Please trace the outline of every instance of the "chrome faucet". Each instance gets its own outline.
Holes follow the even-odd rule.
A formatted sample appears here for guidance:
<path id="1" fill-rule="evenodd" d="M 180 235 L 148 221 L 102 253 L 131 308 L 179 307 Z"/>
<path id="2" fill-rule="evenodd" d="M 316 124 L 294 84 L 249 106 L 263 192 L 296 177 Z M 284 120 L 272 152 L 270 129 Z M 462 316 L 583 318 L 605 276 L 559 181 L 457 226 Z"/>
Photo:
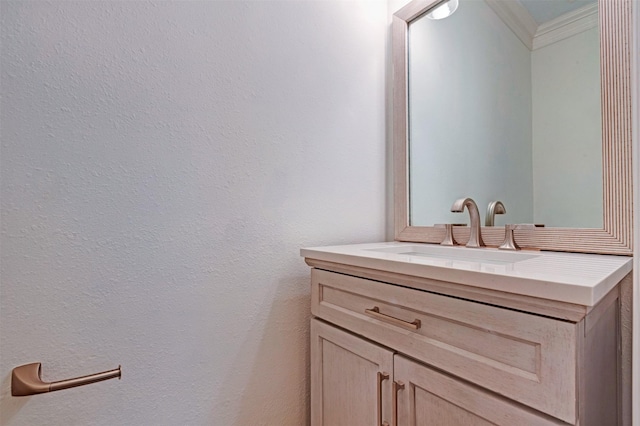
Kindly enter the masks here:
<path id="1" fill-rule="evenodd" d="M 470 198 L 462 198 L 455 201 L 451 208 L 451 212 L 463 212 L 465 205 L 470 215 L 470 236 L 466 246 L 468 247 L 477 248 L 485 245 L 482 239 L 480 224 L 480 216 L 478 208 L 475 202 Z"/>
<path id="2" fill-rule="evenodd" d="M 487 213 L 485 219 L 485 226 L 494 226 L 495 220 L 495 214 L 506 214 L 506 209 L 504 205 L 501 201 L 493 201 L 488 204 Z"/>

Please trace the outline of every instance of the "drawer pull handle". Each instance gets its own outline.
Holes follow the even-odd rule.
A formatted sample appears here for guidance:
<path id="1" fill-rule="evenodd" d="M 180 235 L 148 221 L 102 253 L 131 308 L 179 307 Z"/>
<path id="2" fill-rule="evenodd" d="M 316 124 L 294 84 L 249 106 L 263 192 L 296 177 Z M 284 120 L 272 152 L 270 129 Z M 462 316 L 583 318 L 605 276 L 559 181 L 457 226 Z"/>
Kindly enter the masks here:
<path id="1" fill-rule="evenodd" d="M 402 390 L 406 387 L 405 386 L 403 382 L 399 381 L 398 382 L 394 381 L 392 386 L 393 398 L 392 402 L 393 402 L 392 412 L 393 418 L 393 426 L 398 426 L 398 390 Z"/>
<path id="2" fill-rule="evenodd" d="M 380 320 L 385 321 L 394 325 L 400 326 L 412 330 L 418 330 L 421 326 L 421 321 L 418 319 L 416 319 L 412 322 L 408 322 L 380 312 L 379 307 L 375 306 L 370 309 L 365 309 L 365 314 L 366 314 Z"/>
<path id="3" fill-rule="evenodd" d="M 389 374 L 385 372 L 377 372 L 377 391 L 378 425 L 381 426 L 388 426 L 388 423 L 386 421 L 382 422 L 382 381 L 389 379 Z"/>

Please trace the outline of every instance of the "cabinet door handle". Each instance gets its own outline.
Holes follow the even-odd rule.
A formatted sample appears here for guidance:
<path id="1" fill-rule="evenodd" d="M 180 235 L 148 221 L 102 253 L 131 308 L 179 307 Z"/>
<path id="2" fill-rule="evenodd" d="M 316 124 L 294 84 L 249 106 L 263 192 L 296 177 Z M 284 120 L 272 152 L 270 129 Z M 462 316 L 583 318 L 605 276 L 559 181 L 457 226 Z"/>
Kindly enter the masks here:
<path id="1" fill-rule="evenodd" d="M 421 326 L 421 321 L 418 319 L 416 319 L 412 322 L 405 321 L 386 314 L 381 313 L 378 306 L 374 306 L 373 308 L 369 309 L 365 309 L 365 314 L 375 318 L 397 326 L 403 327 L 412 330 L 418 330 Z"/>
<path id="2" fill-rule="evenodd" d="M 392 400 L 393 404 L 392 408 L 393 414 L 392 412 L 393 420 L 393 426 L 398 426 L 398 391 L 404 389 L 405 387 L 404 383 L 400 381 L 394 381 L 392 387 L 393 398 Z"/>
<path id="3" fill-rule="evenodd" d="M 385 372 L 377 372 L 377 402 L 378 416 L 377 420 L 379 426 L 388 426 L 387 422 L 382 420 L 382 381 L 389 379 L 389 374 Z"/>

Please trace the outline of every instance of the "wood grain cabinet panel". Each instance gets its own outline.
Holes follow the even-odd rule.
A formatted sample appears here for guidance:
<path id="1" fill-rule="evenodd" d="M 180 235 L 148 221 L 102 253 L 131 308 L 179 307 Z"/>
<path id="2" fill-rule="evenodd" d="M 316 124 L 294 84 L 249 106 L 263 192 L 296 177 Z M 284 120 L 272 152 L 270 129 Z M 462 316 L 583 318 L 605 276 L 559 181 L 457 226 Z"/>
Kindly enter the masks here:
<path id="1" fill-rule="evenodd" d="M 576 406 L 576 357 L 578 328 L 576 324 L 444 296 L 320 270 L 312 270 L 313 314 L 417 359 L 503 395 L 517 400 L 533 408 L 553 415 L 568 422 L 574 422 L 577 417 Z M 421 326 L 414 331 L 383 317 L 374 317 L 366 312 L 376 307 L 383 315 L 400 320 L 408 324 L 418 320 Z"/>
<path id="2" fill-rule="evenodd" d="M 525 408 L 518 404 L 497 396 L 480 388 L 464 383 L 397 354 L 394 358 L 394 380 L 404 385 L 397 396 L 399 410 L 398 417 L 398 426 L 436 426 L 457 425 L 474 426 L 497 425 L 520 425 L 539 426 L 567 424 L 560 421 Z"/>
<path id="3" fill-rule="evenodd" d="M 311 320 L 311 391 L 312 397 L 311 412 L 312 426 L 363 426 L 380 425 L 389 418 L 391 406 L 390 398 L 393 364 L 393 352 L 387 349 L 345 332 L 317 320 Z M 380 378 L 378 373 L 385 374 Z"/>
<path id="4" fill-rule="evenodd" d="M 399 425 L 535 425 L 568 424 L 586 426 L 622 425 L 620 412 L 619 285 L 577 321 L 550 317 L 402 286 L 314 268 L 311 275 L 312 295 L 311 360 L 312 425 L 393 425 L 391 385 L 395 381 L 405 385 L 397 394 Z M 378 372 L 388 373 L 388 379 L 377 382 Z"/>

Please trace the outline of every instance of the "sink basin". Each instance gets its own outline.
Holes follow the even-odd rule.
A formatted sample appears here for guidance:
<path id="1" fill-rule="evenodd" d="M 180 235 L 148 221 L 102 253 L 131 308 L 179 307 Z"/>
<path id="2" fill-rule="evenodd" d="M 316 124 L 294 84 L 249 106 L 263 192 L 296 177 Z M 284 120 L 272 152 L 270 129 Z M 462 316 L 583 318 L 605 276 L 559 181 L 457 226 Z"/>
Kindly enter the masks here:
<path id="1" fill-rule="evenodd" d="M 322 269 L 341 265 L 346 268 L 364 268 L 369 271 L 381 271 L 451 283 L 588 306 L 594 306 L 619 282 L 632 270 L 632 258 L 621 256 L 535 251 L 506 251 L 495 248 L 472 248 L 408 242 L 382 242 L 336 246 L 304 248 L 300 252 L 309 265 Z"/>
<path id="2" fill-rule="evenodd" d="M 511 264 L 536 258 L 539 254 L 531 254 L 525 253 L 500 251 L 496 249 L 490 249 L 484 248 L 478 249 L 462 247 L 453 247 L 430 245 L 407 244 L 393 247 L 366 249 L 369 251 L 385 253 L 391 253 L 399 255 L 416 256 L 429 258 L 446 259 L 457 261 L 475 262 L 493 264 Z"/>

